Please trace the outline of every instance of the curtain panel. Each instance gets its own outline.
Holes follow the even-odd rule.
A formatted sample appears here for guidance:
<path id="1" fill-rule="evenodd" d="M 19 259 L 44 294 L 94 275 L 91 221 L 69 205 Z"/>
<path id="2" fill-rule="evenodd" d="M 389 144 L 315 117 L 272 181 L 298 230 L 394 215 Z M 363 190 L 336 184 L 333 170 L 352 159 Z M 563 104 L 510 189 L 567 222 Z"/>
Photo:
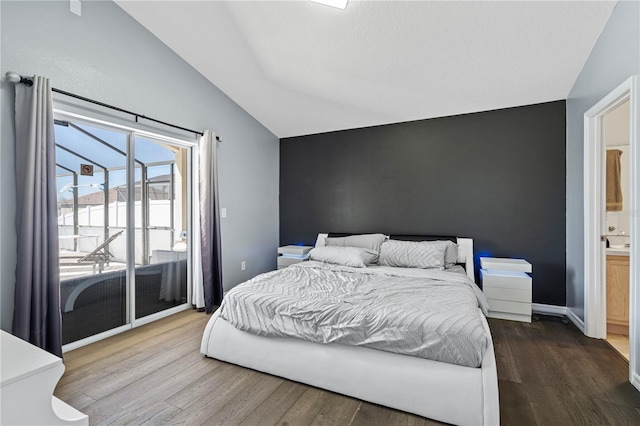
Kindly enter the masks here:
<path id="1" fill-rule="evenodd" d="M 220 211 L 218 195 L 217 156 L 217 141 L 214 133 L 210 130 L 206 130 L 199 142 L 199 181 L 200 215 L 200 249 L 202 273 L 202 295 L 205 312 L 209 313 L 213 312 L 213 306 L 219 306 L 222 302 L 223 290 L 222 283 L 220 222 Z M 194 296 L 200 290 L 194 291 Z"/>
<path id="2" fill-rule="evenodd" d="M 33 80 L 33 85 L 17 84 L 15 103 L 16 159 L 16 203 L 17 257 L 15 299 L 13 323 L 13 334 L 33 344 L 58 356 L 62 357 L 62 324 L 60 306 L 58 229 L 57 224 L 57 206 L 55 144 L 51 85 L 47 78 L 36 76 Z"/>

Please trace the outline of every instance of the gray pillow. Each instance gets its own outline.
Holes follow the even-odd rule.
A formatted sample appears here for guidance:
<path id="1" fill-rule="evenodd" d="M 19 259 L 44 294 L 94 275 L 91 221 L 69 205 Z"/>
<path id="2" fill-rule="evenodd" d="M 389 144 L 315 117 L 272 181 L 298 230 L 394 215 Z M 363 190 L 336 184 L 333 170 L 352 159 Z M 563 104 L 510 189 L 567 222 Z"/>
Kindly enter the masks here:
<path id="1" fill-rule="evenodd" d="M 373 263 L 378 258 L 378 253 L 372 250 L 355 247 L 323 246 L 325 247 L 316 247 L 310 251 L 310 259 L 313 260 L 328 263 L 352 267 L 361 268 Z"/>
<path id="2" fill-rule="evenodd" d="M 451 268 L 457 264 L 458 254 L 458 245 L 451 241 L 445 241 L 446 247 L 444 257 L 445 267 L 446 269 Z"/>
<path id="3" fill-rule="evenodd" d="M 325 239 L 325 246 L 358 247 L 375 251 L 380 252 L 382 243 L 387 239 L 387 236 L 383 234 L 360 234 L 344 237 L 330 237 Z"/>
<path id="4" fill-rule="evenodd" d="M 448 244 L 444 241 L 409 241 L 389 240 L 382 243 L 379 261 L 379 265 L 398 267 L 403 267 L 427 269 L 444 269 L 445 263 L 445 251 Z"/>

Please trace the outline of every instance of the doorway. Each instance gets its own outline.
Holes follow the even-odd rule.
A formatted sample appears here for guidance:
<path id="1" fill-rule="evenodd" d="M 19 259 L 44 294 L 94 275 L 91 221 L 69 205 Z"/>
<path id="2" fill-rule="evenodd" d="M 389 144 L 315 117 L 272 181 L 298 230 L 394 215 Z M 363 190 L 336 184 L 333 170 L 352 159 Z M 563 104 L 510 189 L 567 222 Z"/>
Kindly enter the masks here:
<path id="1" fill-rule="evenodd" d="M 630 101 L 627 99 L 602 117 L 602 134 L 605 151 L 605 188 L 604 211 L 606 243 L 605 257 L 606 317 L 606 341 L 629 362 L 630 256 L 630 210 L 631 198 L 635 195 L 630 193 Z"/>
<path id="2" fill-rule="evenodd" d="M 194 144 L 159 134 L 154 134 L 60 111 L 55 111 L 57 205 L 60 259 L 60 281 L 63 351 L 67 351 L 189 308 L 191 285 L 191 235 L 192 199 L 192 160 Z"/>
<path id="3" fill-rule="evenodd" d="M 627 315 L 629 343 L 629 379 L 640 390 L 640 378 L 636 370 L 637 343 L 636 335 L 637 308 L 640 304 L 638 269 L 635 261 L 628 262 L 637 258 L 638 226 L 638 214 L 629 214 L 628 231 L 624 228 L 622 209 L 632 212 L 638 212 L 638 169 L 636 76 L 632 76 L 584 114 L 585 149 L 584 153 L 585 283 L 585 334 L 590 337 L 607 339 L 607 313 L 622 316 Z M 619 133 L 628 137 L 629 146 L 623 150 L 611 147 L 612 152 L 617 150 L 618 160 L 627 154 L 629 180 L 627 201 L 621 195 L 619 200 L 608 200 L 610 205 L 620 204 L 607 215 L 607 148 L 606 144 L 607 128 L 612 133 L 611 117 L 625 115 L 628 120 L 627 130 L 623 129 Z M 609 291 L 615 285 L 622 293 L 629 292 L 626 300 L 618 294 L 607 294 L 607 286 L 610 282 Z M 628 252 L 626 271 L 620 261 L 626 248 Z M 624 279 L 628 276 L 628 288 Z M 624 327 L 624 320 L 618 319 Z M 607 266 L 608 254 L 610 261 Z"/>

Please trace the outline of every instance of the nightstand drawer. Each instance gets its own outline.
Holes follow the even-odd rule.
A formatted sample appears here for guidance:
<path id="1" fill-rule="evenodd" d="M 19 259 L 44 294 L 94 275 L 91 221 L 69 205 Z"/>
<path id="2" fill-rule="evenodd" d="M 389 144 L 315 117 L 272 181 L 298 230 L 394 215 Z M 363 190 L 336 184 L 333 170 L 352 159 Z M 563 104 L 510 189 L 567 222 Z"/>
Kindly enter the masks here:
<path id="1" fill-rule="evenodd" d="M 294 264 L 302 262 L 308 260 L 309 256 L 308 255 L 303 257 L 299 257 L 279 256 L 277 259 L 277 269 L 282 269 Z"/>
<path id="2" fill-rule="evenodd" d="M 488 298 L 487 301 L 489 305 L 489 312 L 500 312 L 517 314 L 526 315 L 531 315 L 531 303 L 518 302 L 502 300 L 492 299 Z"/>
<path id="3" fill-rule="evenodd" d="M 280 269 L 289 266 L 296 263 L 299 263 L 302 259 L 279 256 L 277 260 L 277 265 L 279 270 Z"/>
<path id="4" fill-rule="evenodd" d="M 531 288 L 531 277 L 525 273 L 521 272 L 486 270 L 481 270 L 481 274 L 483 289 L 487 287 L 502 288 L 507 288 L 525 290 Z"/>
<path id="5" fill-rule="evenodd" d="M 530 285 L 527 289 L 503 288 L 499 287 L 495 287 L 485 284 L 483 286 L 483 291 L 485 295 L 488 299 L 510 301 L 516 302 L 531 303 L 532 301 L 532 293 Z"/>

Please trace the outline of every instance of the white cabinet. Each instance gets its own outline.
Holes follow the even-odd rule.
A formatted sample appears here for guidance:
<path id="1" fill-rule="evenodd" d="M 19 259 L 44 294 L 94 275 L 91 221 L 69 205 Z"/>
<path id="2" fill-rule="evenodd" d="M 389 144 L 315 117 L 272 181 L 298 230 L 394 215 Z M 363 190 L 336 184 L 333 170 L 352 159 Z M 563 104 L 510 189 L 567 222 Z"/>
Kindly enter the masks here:
<path id="1" fill-rule="evenodd" d="M 305 261 L 309 259 L 309 251 L 314 248 L 311 246 L 305 246 L 290 245 L 286 246 L 278 247 L 277 269 L 282 269 L 294 264 Z"/>
<path id="2" fill-rule="evenodd" d="M 62 359 L 1 330 L 0 333 L 1 363 L 1 380 L 0 391 L 1 397 L 0 424 L 5 425 L 88 425 L 88 417 L 57 398 L 53 396 L 54 389 L 64 370 Z"/>
<path id="3" fill-rule="evenodd" d="M 531 264 L 521 259 L 510 259 L 481 257 L 481 277 L 484 293 L 489 304 L 489 317 L 526 322 L 531 322 L 532 287 L 530 273 L 532 269 Z"/>

